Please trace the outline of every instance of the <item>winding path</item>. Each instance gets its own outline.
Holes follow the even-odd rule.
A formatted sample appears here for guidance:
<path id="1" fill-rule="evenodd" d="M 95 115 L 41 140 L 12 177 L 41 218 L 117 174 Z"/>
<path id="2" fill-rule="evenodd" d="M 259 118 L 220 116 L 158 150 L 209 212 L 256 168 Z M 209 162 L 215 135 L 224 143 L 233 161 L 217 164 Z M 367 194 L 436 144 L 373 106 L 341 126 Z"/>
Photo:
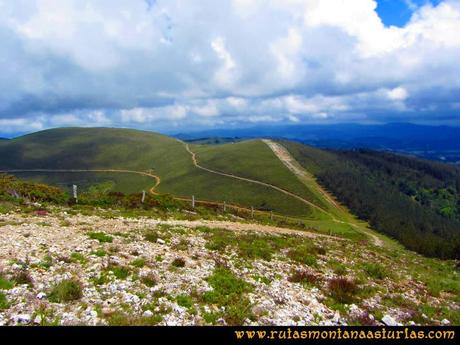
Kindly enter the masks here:
<path id="1" fill-rule="evenodd" d="M 296 199 L 313 208 L 331 217 L 331 220 L 338 223 L 350 225 L 358 231 L 364 233 L 372 238 L 375 245 L 379 246 L 383 246 L 383 241 L 374 234 L 363 229 L 355 224 L 336 219 L 335 216 L 326 210 L 296 194 L 271 184 L 256 180 L 214 170 L 202 166 L 198 163 L 196 155 L 190 148 L 187 143 L 177 140 L 186 146 L 185 148 L 192 158 L 193 165 L 197 168 L 207 172 L 231 178 L 256 184 L 271 188 Z M 8 169 L 6 170 L 0 170 L 0 172 L 12 173 L 31 172 L 64 173 L 86 173 L 90 172 L 103 173 L 125 173 L 134 174 L 151 177 L 155 180 L 155 185 L 148 190 L 153 195 L 161 195 L 156 190 L 161 182 L 161 178 L 151 172 L 122 169 Z M 297 176 L 306 176 L 306 173 L 292 156 L 288 153 L 286 149 L 280 145 L 268 140 L 263 140 L 273 151 L 278 158 Z M 302 221 L 301 219 L 292 217 L 274 215 L 269 212 L 251 209 L 235 205 L 218 202 L 199 200 L 194 201 L 201 204 L 221 207 L 225 205 L 226 207 L 241 211 L 258 213 L 259 214 L 269 214 L 274 217 L 298 221 Z M 326 192 L 325 198 L 336 207 L 339 207 L 337 203 L 330 198 Z M 175 200 L 186 201 L 191 201 L 191 198 L 181 197 L 174 197 Z M 279 152 L 284 153 L 279 155 Z"/>
<path id="2" fill-rule="evenodd" d="M 190 149 L 189 145 L 185 143 L 186 150 L 191 154 L 194 166 L 202 170 L 215 174 L 227 177 L 260 185 L 271 188 L 289 196 L 293 197 L 309 206 L 314 208 L 325 214 L 330 215 L 329 212 L 320 207 L 313 203 L 303 198 L 298 195 L 281 188 L 274 185 L 263 182 L 256 180 L 243 177 L 235 175 L 214 170 L 201 166 L 197 161 L 196 154 L 192 151 Z"/>

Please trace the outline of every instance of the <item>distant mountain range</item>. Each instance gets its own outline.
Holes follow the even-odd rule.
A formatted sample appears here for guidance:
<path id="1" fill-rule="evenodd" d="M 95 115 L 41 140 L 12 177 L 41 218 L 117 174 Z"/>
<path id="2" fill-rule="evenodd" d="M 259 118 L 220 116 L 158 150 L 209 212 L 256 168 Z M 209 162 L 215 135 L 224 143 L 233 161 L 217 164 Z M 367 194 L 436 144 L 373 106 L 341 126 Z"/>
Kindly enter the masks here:
<path id="1" fill-rule="evenodd" d="M 235 138 L 247 138 L 266 137 L 287 139 L 322 148 L 333 148 L 340 149 L 363 148 L 400 152 L 437 160 L 460 164 L 460 127 L 418 125 L 405 123 L 393 123 L 381 125 L 344 124 L 324 125 L 300 125 L 278 126 L 263 126 L 241 129 L 216 129 L 198 132 L 180 133 L 174 136 L 183 140 L 194 140 L 212 137 Z"/>

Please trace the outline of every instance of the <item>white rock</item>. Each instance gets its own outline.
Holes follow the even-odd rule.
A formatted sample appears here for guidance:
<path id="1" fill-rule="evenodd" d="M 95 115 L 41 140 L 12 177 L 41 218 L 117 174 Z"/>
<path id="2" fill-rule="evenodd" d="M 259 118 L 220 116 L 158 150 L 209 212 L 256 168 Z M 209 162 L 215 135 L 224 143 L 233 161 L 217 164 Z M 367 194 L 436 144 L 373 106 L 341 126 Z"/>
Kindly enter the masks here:
<path id="1" fill-rule="evenodd" d="M 445 319 L 444 318 L 441 322 L 442 325 L 446 326 L 451 324 L 451 322 L 449 320 Z"/>
<path id="2" fill-rule="evenodd" d="M 159 244 L 164 244 L 167 243 L 163 240 L 159 238 L 158 238 L 156 242 Z"/>
<path id="3" fill-rule="evenodd" d="M 143 313 L 143 317 L 147 317 L 148 318 L 153 316 L 154 314 L 151 310 L 147 310 Z"/>
<path id="4" fill-rule="evenodd" d="M 33 322 L 38 325 L 42 323 L 42 317 L 43 316 L 39 315 L 35 317 Z"/>
<path id="5" fill-rule="evenodd" d="M 22 324 L 26 324 L 30 323 L 31 319 L 31 316 L 28 314 L 22 314 L 14 316 L 13 315 L 13 320 L 17 323 Z"/>
<path id="6" fill-rule="evenodd" d="M 219 318 L 216 322 L 217 324 L 222 325 L 226 325 L 226 321 L 222 318 Z"/>
<path id="7" fill-rule="evenodd" d="M 46 293 L 42 292 L 41 292 L 37 294 L 36 298 L 39 299 L 44 299 L 46 297 Z"/>
<path id="8" fill-rule="evenodd" d="M 397 326 L 398 324 L 396 320 L 390 316 L 389 315 L 385 315 L 382 319 L 381 321 L 386 325 L 389 326 Z"/>

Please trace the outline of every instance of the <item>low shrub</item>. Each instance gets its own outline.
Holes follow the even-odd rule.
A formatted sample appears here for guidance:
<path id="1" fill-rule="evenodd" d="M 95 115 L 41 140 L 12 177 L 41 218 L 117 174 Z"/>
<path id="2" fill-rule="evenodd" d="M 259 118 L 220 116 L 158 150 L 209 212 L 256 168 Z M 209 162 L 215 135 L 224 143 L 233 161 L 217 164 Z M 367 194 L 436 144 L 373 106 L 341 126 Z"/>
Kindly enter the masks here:
<path id="1" fill-rule="evenodd" d="M 337 277 L 330 280 L 328 286 L 330 295 L 338 302 L 343 303 L 352 303 L 354 299 L 354 295 L 359 292 L 358 286 L 354 280 L 344 277 Z"/>
<path id="2" fill-rule="evenodd" d="M 52 302 L 59 303 L 72 301 L 79 300 L 82 296 L 82 289 L 81 285 L 78 281 L 71 279 L 67 280 L 64 280 L 54 286 L 49 294 L 49 300 Z"/>

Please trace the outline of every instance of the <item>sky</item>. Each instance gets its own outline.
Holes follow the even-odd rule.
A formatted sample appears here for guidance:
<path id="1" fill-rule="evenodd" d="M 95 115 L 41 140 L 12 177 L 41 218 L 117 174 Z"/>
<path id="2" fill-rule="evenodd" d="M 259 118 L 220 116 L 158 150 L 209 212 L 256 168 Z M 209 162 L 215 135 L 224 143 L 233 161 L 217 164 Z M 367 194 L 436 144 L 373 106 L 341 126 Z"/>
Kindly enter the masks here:
<path id="1" fill-rule="evenodd" d="M 233 128 L 264 125 L 403 122 L 460 125 L 460 0 L 128 0 L 0 0 L 0 137 L 64 126 L 89 126 L 128 127 L 173 133 L 209 128 Z"/>

